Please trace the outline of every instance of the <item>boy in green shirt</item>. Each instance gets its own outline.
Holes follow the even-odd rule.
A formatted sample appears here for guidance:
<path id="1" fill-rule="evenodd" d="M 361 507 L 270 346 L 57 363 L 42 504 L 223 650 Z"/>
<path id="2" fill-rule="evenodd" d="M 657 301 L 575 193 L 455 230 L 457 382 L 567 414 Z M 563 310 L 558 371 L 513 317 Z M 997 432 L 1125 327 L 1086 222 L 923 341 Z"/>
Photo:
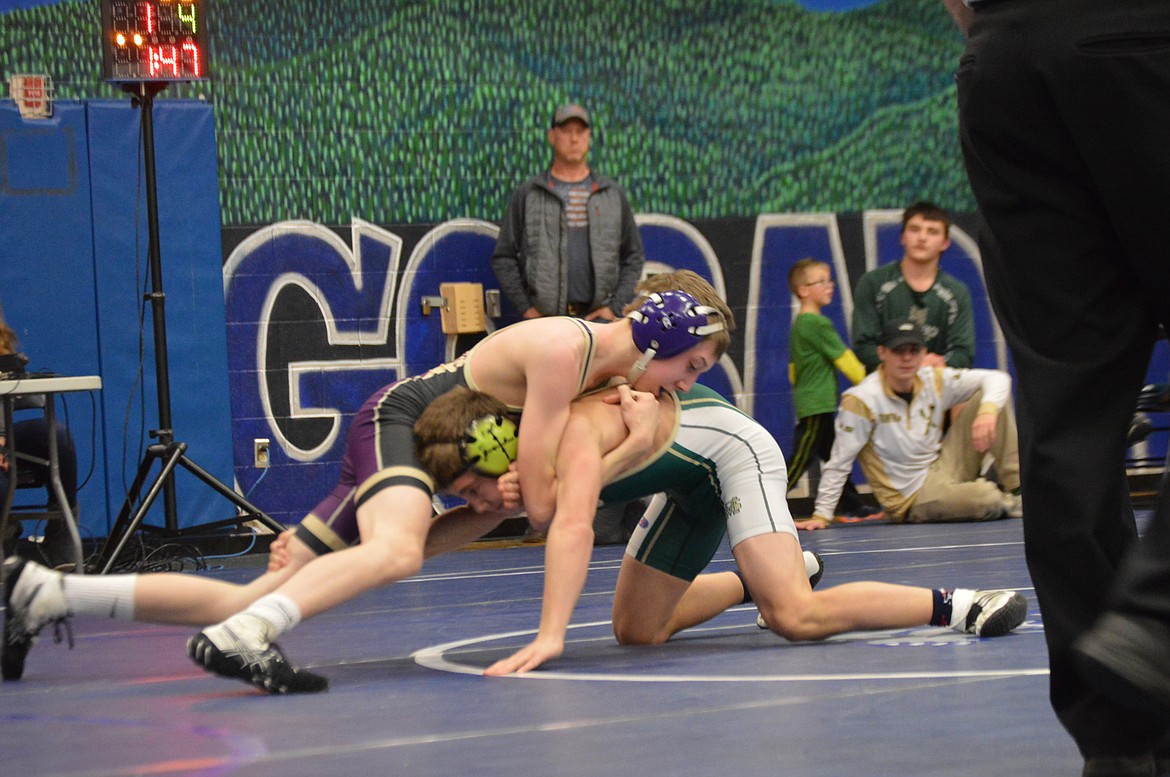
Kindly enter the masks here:
<path id="1" fill-rule="evenodd" d="M 834 423 L 839 397 L 836 370 L 840 371 L 855 385 L 866 376 L 865 367 L 839 337 L 830 319 L 820 311 L 832 301 L 835 288 L 828 263 L 806 257 L 796 262 L 788 274 L 790 291 L 800 300 L 800 310 L 791 326 L 789 346 L 789 376 L 792 384 L 797 423 L 794 435 L 794 449 L 788 460 L 788 489 L 792 488 L 807 469 L 814 456 L 821 461 L 829 460 L 834 440 Z M 851 481 L 847 481 L 838 509 L 849 515 L 870 516 L 875 512 L 863 503 Z M 824 528 L 818 523 L 816 527 L 804 525 L 809 521 L 796 520 L 797 528 Z"/>

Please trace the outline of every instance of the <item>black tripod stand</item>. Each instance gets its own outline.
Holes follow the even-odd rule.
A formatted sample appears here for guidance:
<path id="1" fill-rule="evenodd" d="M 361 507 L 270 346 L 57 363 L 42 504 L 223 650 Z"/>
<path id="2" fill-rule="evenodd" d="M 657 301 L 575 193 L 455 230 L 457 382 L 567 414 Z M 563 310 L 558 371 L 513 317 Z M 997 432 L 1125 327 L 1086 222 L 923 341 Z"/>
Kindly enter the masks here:
<path id="1" fill-rule="evenodd" d="M 133 103 L 141 108 L 145 185 L 149 237 L 148 256 L 152 291 L 145 297 L 151 304 L 154 341 L 159 428 L 150 432 L 159 442 L 148 447 L 123 505 L 96 562 L 102 574 L 109 572 L 130 538 L 141 526 L 148 511 L 161 491 L 164 498 L 165 528 L 148 527 L 176 537 L 242 524 L 257 519 L 276 532 L 283 531 L 284 527 L 192 461 L 186 454 L 187 444 L 175 441 L 172 427 L 165 314 L 165 296 L 162 285 L 152 110 L 154 96 L 167 85 L 162 82 L 125 83 L 122 88 L 134 96 Z M 178 529 L 175 484 L 173 478 L 176 466 L 181 466 L 235 505 L 240 511 L 235 517 L 182 530 Z M 156 459 L 162 464 L 143 498 L 142 493 Z"/>

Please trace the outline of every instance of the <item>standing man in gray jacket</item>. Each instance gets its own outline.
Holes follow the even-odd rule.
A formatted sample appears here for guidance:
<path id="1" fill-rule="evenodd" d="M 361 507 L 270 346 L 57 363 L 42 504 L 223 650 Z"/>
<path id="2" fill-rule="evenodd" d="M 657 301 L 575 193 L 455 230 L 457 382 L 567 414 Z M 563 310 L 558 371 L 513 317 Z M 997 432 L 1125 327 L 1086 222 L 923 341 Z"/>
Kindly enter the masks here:
<path id="1" fill-rule="evenodd" d="M 568 314 L 588 320 L 612 320 L 620 316 L 624 306 L 631 301 L 644 264 L 644 250 L 626 195 L 619 185 L 589 169 L 587 159 L 591 138 L 591 117 L 581 105 L 569 104 L 555 110 L 547 137 L 554 153 L 550 168 L 520 185 L 512 194 L 492 258 L 492 265 L 503 292 L 523 318 Z"/>

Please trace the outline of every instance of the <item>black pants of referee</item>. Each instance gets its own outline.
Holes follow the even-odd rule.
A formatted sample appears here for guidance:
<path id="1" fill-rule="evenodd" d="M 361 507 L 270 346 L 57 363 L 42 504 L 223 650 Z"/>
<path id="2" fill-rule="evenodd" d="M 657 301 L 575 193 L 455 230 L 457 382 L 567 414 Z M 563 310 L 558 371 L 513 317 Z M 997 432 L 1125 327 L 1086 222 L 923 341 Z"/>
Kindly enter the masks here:
<path id="1" fill-rule="evenodd" d="M 1167 721 L 1119 707 L 1091 690 L 1072 668 L 1069 646 L 1108 607 L 1170 621 L 1170 528 L 1164 511 L 1139 544 L 1124 473 L 1125 435 L 1157 334 L 1157 324 L 1170 321 L 1170 3 L 1166 0 L 996 0 L 978 8 L 957 76 L 962 146 L 971 184 L 986 225 L 982 256 L 991 299 L 1013 353 L 1018 374 L 1018 403 L 1026 554 L 1044 622 L 1049 651 L 1051 705 L 1086 757 L 1148 753 L 1167 733 Z M 1124 575 L 1118 571 L 1131 550 Z"/>

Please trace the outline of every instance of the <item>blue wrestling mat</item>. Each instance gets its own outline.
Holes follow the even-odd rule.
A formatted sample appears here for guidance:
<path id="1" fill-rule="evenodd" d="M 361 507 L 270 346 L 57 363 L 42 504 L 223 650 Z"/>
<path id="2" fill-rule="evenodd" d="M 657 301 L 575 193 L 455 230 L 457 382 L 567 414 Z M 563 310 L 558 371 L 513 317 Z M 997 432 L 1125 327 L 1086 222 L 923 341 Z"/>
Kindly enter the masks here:
<path id="1" fill-rule="evenodd" d="M 790 643 L 755 626 L 755 608 L 740 607 L 659 647 L 619 647 L 609 631 L 610 609 L 622 548 L 598 547 L 563 657 L 529 676 L 486 679 L 479 672 L 532 637 L 540 613 L 543 547 L 533 545 L 455 553 L 433 560 L 419 576 L 304 623 L 281 642 L 291 661 L 329 676 L 332 690 L 313 696 L 271 697 L 204 673 L 185 658 L 184 641 L 195 629 L 147 626 L 89 618 L 74 618 L 75 650 L 43 638 L 30 654 L 24 680 L 0 686 L 0 747 L 6 774 L 78 777 L 154 774 L 262 777 L 512 775 L 801 775 L 807 777 L 1008 774 L 1053 777 L 1079 774 L 1082 761 L 1048 708 L 1046 650 L 1023 555 L 1020 521 L 946 526 L 858 525 L 801 535 L 826 561 L 823 587 L 863 579 L 937 587 L 1011 587 L 1026 593 L 1032 612 L 1016 634 L 987 641 L 939 628 L 845 634 L 822 643 Z M 232 581 L 249 577 L 257 570 L 235 569 L 212 573 Z M 709 569 L 730 570 L 732 557 L 725 547 Z"/>

